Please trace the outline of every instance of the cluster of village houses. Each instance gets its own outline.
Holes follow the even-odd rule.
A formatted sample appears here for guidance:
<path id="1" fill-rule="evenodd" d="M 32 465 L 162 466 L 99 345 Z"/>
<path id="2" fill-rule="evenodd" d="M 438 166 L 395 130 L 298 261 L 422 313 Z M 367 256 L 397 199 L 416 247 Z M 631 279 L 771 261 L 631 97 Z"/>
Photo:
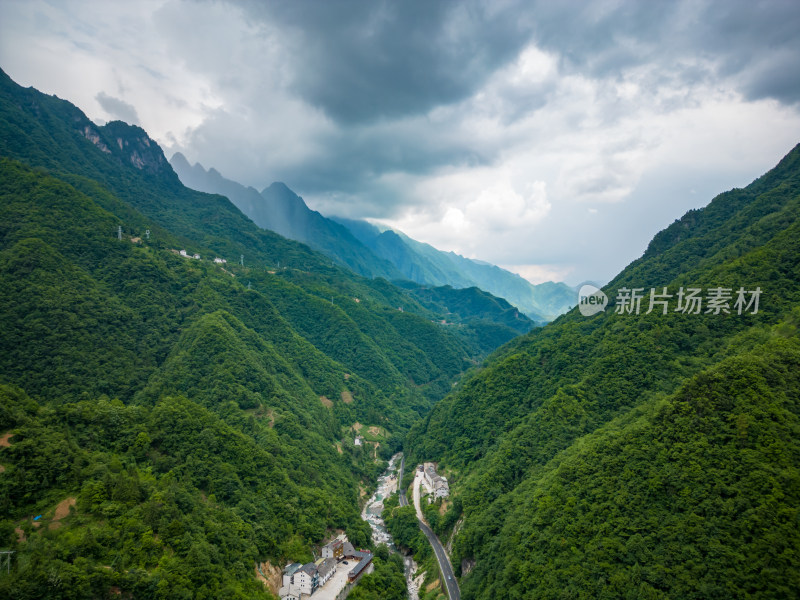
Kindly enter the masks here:
<path id="1" fill-rule="evenodd" d="M 348 540 L 345 534 L 341 534 L 322 548 L 322 556 L 314 562 L 304 564 L 298 563 L 293 563 L 286 566 L 283 571 L 282 586 L 279 590 L 279 595 L 282 600 L 304 600 L 310 597 L 333 577 L 341 563 L 349 566 L 348 561 L 357 561 L 348 574 L 348 583 L 355 583 L 363 574 L 372 572 L 374 567 L 372 563 L 373 554 L 363 550 L 356 550 Z"/>
<path id="2" fill-rule="evenodd" d="M 196 253 L 192 254 L 188 253 L 185 249 L 182 249 L 177 253 L 181 256 L 187 258 L 191 258 L 196 260 L 200 260 L 201 256 Z M 223 258 L 215 257 L 213 260 L 214 263 L 219 264 L 226 264 L 227 260 Z M 130 241 L 139 240 L 139 238 L 135 238 Z"/>
<path id="3" fill-rule="evenodd" d="M 282 586 L 279 590 L 280 600 L 306 600 L 329 581 L 337 571 L 340 565 L 344 565 L 351 569 L 348 574 L 348 583 L 355 583 L 363 574 L 372 572 L 374 567 L 372 563 L 373 555 L 366 550 L 356 550 L 343 532 L 322 548 L 321 557 L 314 562 L 289 564 L 283 569 Z M 437 474 L 434 463 L 429 462 L 419 466 L 423 476 L 423 482 L 433 495 L 433 498 L 443 498 L 449 496 L 449 486 L 446 478 Z M 352 561 L 356 564 L 352 567 L 348 561 Z"/>
<path id="4" fill-rule="evenodd" d="M 449 486 L 446 478 L 437 474 L 433 463 L 427 462 L 418 468 L 423 471 L 423 479 L 427 487 L 433 494 L 434 498 L 443 498 L 449 496 Z"/>

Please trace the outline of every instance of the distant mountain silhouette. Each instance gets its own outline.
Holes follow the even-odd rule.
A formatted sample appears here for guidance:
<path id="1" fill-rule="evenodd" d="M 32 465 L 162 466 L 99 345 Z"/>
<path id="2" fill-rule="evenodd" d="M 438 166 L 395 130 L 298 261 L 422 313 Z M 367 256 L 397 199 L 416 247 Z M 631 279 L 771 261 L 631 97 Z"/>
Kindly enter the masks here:
<path id="1" fill-rule="evenodd" d="M 514 305 L 536 321 L 548 321 L 565 312 L 575 304 L 575 289 L 563 283 L 547 282 L 535 285 L 518 275 L 486 262 L 469 259 L 452 252 L 441 251 L 428 244 L 414 240 L 402 233 L 389 229 L 383 231 L 369 222 L 332 217 L 336 221 L 348 227 L 355 236 L 378 256 L 388 260 L 402 272 L 403 276 L 415 282 L 433 286 L 451 286 L 455 288 L 477 287 L 505 300 Z"/>
<path id="2" fill-rule="evenodd" d="M 477 287 L 506 300 L 537 322 L 547 322 L 575 305 L 575 290 L 563 283 L 547 282 L 536 286 L 518 275 L 491 264 L 466 258 L 451 252 L 444 252 L 390 229 L 383 230 L 365 221 L 324 216 L 308 208 L 303 199 L 282 182 L 275 182 L 260 192 L 225 178 L 213 167 L 207 170 L 198 163 L 192 166 L 181 153 L 175 153 L 170 162 L 183 183 L 190 188 L 226 196 L 245 214 L 261 227 L 306 244 L 361 275 L 369 277 L 383 277 L 390 280 L 406 280 L 428 287 L 450 286 L 457 289 Z"/>
<path id="3" fill-rule="evenodd" d="M 183 183 L 189 187 L 201 191 L 224 195 L 257 225 L 280 234 L 287 238 L 302 242 L 324 253 L 338 263 L 361 275 L 369 277 L 383 277 L 390 280 L 401 278 L 400 272 L 389 262 L 379 258 L 354 237 L 347 228 L 324 217 L 319 213 L 308 208 L 304 201 L 284 184 L 279 182 L 274 183 L 260 193 L 254 189 L 225 178 L 214 168 L 207 170 L 198 163 L 192 167 L 181 153 L 175 153 L 170 162 Z"/>

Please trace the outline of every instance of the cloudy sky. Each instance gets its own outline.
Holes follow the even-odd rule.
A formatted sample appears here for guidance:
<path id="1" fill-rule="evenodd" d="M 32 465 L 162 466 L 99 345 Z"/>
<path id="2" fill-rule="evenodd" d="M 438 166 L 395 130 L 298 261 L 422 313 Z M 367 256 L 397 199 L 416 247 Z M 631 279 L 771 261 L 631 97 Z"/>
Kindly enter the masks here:
<path id="1" fill-rule="evenodd" d="M 691 208 L 705 205 L 720 191 L 743 186 L 776 164 L 800 139 L 800 3 L 794 0 L 588 1 L 295 1 L 288 2 L 155 0 L 130 2 L 42 0 L 1 0 L 0 5 L 0 67 L 19 83 L 71 100 L 98 123 L 117 118 L 143 126 L 170 157 L 176 150 L 234 180 L 261 189 L 277 179 L 285 182 L 321 213 L 376 220 L 438 247 L 505 266 L 532 280 L 605 281 L 642 253 L 652 235 Z"/>

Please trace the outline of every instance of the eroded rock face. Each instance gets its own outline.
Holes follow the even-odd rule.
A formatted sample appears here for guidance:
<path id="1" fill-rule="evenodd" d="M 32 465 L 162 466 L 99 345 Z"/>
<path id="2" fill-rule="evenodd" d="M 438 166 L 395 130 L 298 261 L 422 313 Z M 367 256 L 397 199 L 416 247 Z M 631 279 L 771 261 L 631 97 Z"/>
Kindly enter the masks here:
<path id="1" fill-rule="evenodd" d="M 102 139 L 99 133 L 93 127 L 89 125 L 85 125 L 82 131 L 83 135 L 103 152 L 110 154 L 111 151 Z"/>
<path id="2" fill-rule="evenodd" d="M 160 173 L 167 167 L 168 163 L 159 145 L 148 137 L 144 130 L 139 127 L 130 125 L 119 121 L 113 121 L 102 127 L 103 131 L 106 135 L 119 150 L 116 154 L 120 154 L 123 161 L 130 162 L 135 168 L 152 173 Z"/>
<path id="3" fill-rule="evenodd" d="M 159 145 L 147 135 L 145 131 L 137 126 L 130 125 L 121 121 L 113 121 L 98 127 L 84 117 L 75 122 L 77 132 L 88 140 L 104 153 L 114 155 L 123 163 L 129 163 L 136 168 L 152 174 L 157 174 L 172 170 Z"/>

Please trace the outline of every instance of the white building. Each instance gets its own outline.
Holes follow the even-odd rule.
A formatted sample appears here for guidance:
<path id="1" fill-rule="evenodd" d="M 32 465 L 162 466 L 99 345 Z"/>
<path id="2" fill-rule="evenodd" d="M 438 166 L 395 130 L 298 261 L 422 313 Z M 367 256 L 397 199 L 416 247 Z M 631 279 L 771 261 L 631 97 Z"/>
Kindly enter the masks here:
<path id="1" fill-rule="evenodd" d="M 449 496 L 449 485 L 446 478 L 442 477 L 437 474 L 433 463 L 424 463 L 423 475 L 427 487 L 432 491 L 435 498 L 441 498 Z"/>
<path id="2" fill-rule="evenodd" d="M 227 263 L 226 259 L 215 257 L 214 259 L 214 263 L 219 264 L 225 264 Z"/>
<path id="3" fill-rule="evenodd" d="M 289 586 L 292 582 L 293 577 L 296 571 L 302 567 L 302 563 L 291 563 L 285 567 L 283 571 L 282 582 L 284 586 Z"/>
<path id="4" fill-rule="evenodd" d="M 324 586 L 331 577 L 336 573 L 338 561 L 334 558 L 330 557 L 328 558 L 319 559 L 316 564 L 318 572 L 318 587 Z"/>
<path id="5" fill-rule="evenodd" d="M 319 576 L 317 568 L 313 563 L 307 563 L 297 570 L 294 574 L 292 583 L 297 586 L 301 594 L 307 594 L 311 595 L 317 589 Z"/>
<path id="6" fill-rule="evenodd" d="M 283 571 L 282 582 L 282 586 L 279 590 L 279 595 L 282 600 L 301 600 L 301 596 L 302 592 L 299 585 L 294 583 L 294 577 L 298 570 L 302 568 L 303 565 L 299 563 L 293 563 L 286 566 Z"/>

